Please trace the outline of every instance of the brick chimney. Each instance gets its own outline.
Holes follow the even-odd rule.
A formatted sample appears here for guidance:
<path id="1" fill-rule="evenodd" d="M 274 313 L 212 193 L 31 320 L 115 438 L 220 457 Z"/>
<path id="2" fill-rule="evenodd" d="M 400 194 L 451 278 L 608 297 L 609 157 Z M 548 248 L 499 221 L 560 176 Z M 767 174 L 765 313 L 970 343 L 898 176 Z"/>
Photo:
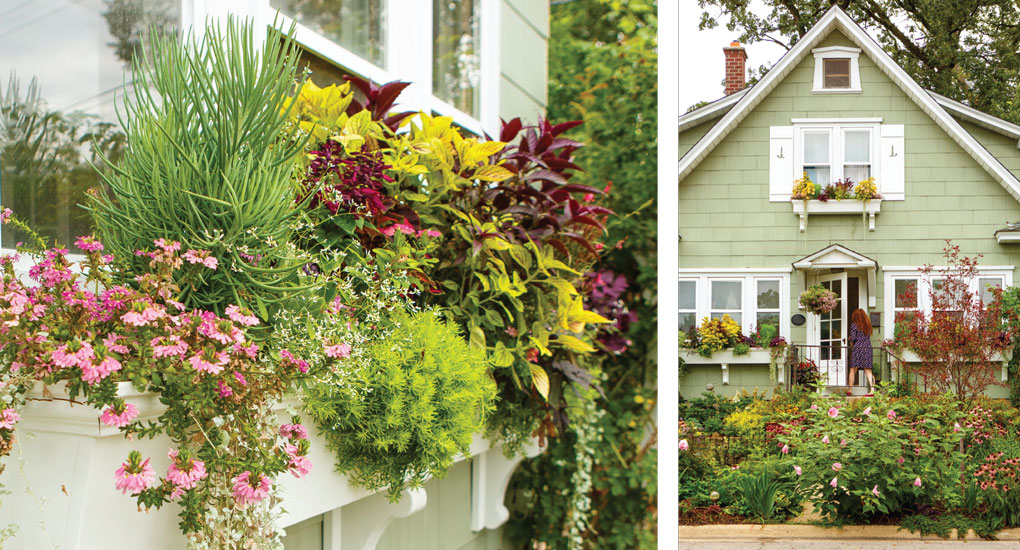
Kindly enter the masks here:
<path id="1" fill-rule="evenodd" d="M 743 90 L 746 86 L 746 77 L 745 62 L 747 57 L 745 49 L 741 45 L 739 41 L 732 41 L 729 47 L 724 47 L 725 63 L 725 94 L 728 95 Z"/>

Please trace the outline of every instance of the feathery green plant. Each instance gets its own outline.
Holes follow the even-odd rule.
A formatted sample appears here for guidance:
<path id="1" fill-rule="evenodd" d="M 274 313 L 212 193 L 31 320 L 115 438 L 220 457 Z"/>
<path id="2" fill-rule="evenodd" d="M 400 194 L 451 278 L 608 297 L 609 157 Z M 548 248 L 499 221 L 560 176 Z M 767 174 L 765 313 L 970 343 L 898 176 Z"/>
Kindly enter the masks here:
<path id="1" fill-rule="evenodd" d="M 280 108 L 284 98 L 305 77 L 297 78 L 298 47 L 292 39 L 293 28 L 285 35 L 273 29 L 261 47 L 255 47 L 252 23 L 228 19 L 224 33 L 218 24 L 208 23 L 203 41 L 192 36 L 182 40 L 152 32 L 151 55 L 133 63 L 133 90 L 118 115 L 127 136 L 126 154 L 103 179 L 107 188 L 90 196 L 89 203 L 99 238 L 117 257 L 130 258 L 134 250 L 150 248 L 154 239 L 165 238 L 180 241 L 183 249 L 210 249 L 221 267 L 182 291 L 181 302 L 222 314 L 228 303 L 247 305 L 266 319 L 274 307 L 300 289 L 299 273 L 304 264 L 290 246 L 295 202 L 290 178 L 294 158 L 303 152 L 304 142 L 287 123 L 288 108 Z"/>
<path id="2" fill-rule="evenodd" d="M 400 307 L 392 312 L 393 327 L 366 346 L 366 364 L 344 374 L 354 387 L 366 388 L 353 397 L 350 392 L 328 384 L 314 384 L 306 390 L 305 411 L 315 418 L 337 460 L 336 469 L 354 483 L 376 491 L 388 486 L 390 500 L 397 500 L 405 487 L 419 487 L 429 475 L 442 477 L 458 453 L 468 454 L 474 433 L 483 430 L 485 415 L 492 410 L 496 391 L 494 382 L 489 375 L 485 350 L 468 344 L 457 325 L 445 322 L 437 311 L 407 313 Z"/>

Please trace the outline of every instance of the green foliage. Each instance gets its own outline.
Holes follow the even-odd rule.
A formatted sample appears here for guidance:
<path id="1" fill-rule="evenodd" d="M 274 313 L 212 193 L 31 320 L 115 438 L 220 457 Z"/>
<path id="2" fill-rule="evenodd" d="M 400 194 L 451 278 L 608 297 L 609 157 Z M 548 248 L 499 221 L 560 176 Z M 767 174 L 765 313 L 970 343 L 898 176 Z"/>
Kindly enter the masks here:
<path id="1" fill-rule="evenodd" d="M 963 102 L 989 114 L 1014 122 L 1020 122 L 1020 103 L 1017 92 L 1020 81 L 1020 52 L 1016 47 L 1020 15 L 1014 3 L 1001 0 L 966 0 L 959 2 L 900 2 L 896 0 L 879 0 L 864 2 L 838 0 L 838 5 L 855 21 L 871 34 L 902 68 L 923 87 Z M 723 22 L 718 13 L 728 14 L 727 28 L 740 32 L 739 40 L 748 43 L 777 42 L 788 48 L 800 40 L 831 6 L 830 0 L 798 0 L 769 4 L 767 12 L 743 0 L 699 0 L 699 5 L 707 10 L 702 14 L 701 28 L 713 28 Z M 767 68 L 761 67 L 758 72 L 763 75 Z"/>
<path id="2" fill-rule="evenodd" d="M 951 500 L 957 492 L 964 456 L 959 449 L 965 432 L 954 429 L 954 424 L 965 415 L 957 411 L 960 403 L 947 397 L 915 403 L 913 410 L 907 413 L 886 397 L 877 397 L 852 404 L 839 400 L 818 401 L 817 408 L 804 411 L 804 425 L 788 425 L 788 433 L 779 440 L 789 445 L 791 465 L 802 469 L 802 487 L 821 488 L 808 496 L 825 521 L 836 524 L 866 520 L 880 514 L 894 515 L 915 507 Z"/>
<path id="3" fill-rule="evenodd" d="M 359 390 L 354 396 L 345 391 L 339 392 L 327 385 L 314 385 L 307 390 L 305 408 L 316 420 L 337 460 L 337 470 L 358 484 L 375 491 L 388 486 L 391 499 L 396 499 L 406 487 L 419 487 L 429 475 L 442 476 L 457 453 L 468 454 L 473 434 L 482 429 L 486 413 L 492 408 L 494 386 L 489 376 L 484 352 L 468 345 L 455 325 L 444 322 L 436 312 L 405 313 L 398 309 L 390 315 L 392 326 L 383 330 L 376 339 L 366 344 L 366 365 L 345 374 L 349 383 Z"/>
<path id="4" fill-rule="evenodd" d="M 994 517 L 975 517 L 959 514 L 946 514 L 933 517 L 922 515 L 913 515 L 904 517 L 900 522 L 900 529 L 906 529 L 913 533 L 918 533 L 922 535 L 935 535 L 948 540 L 953 529 L 957 530 L 957 539 L 964 539 L 969 530 L 973 530 L 976 535 L 986 540 L 996 540 L 995 534 L 1002 527 L 1000 518 Z"/>
<path id="5" fill-rule="evenodd" d="M 225 31 L 211 24 L 201 44 L 194 38 L 181 42 L 172 37 L 152 36 L 152 58 L 133 64 L 134 94 L 126 99 L 122 120 L 127 136 L 127 153 L 104 178 L 105 189 L 89 198 L 98 235 L 109 251 L 125 259 L 162 237 L 182 242 L 183 249 L 208 249 L 221 267 L 183 289 L 182 302 L 222 314 L 227 304 L 234 303 L 249 307 L 267 321 L 275 308 L 301 287 L 296 277 L 305 263 L 293 257 L 288 246 L 292 236 L 290 220 L 295 210 L 290 178 L 292 161 L 304 145 L 292 134 L 284 134 L 287 116 L 278 109 L 279 100 L 294 86 L 298 48 L 290 38 L 273 33 L 260 49 L 253 39 L 253 25 L 230 19 Z M 139 269 L 146 260 L 136 257 L 134 267 Z"/>
<path id="6" fill-rule="evenodd" d="M 781 485 L 779 481 L 772 479 L 767 470 L 762 470 L 757 476 L 744 473 L 739 476 L 735 484 L 743 505 L 747 511 L 747 516 L 758 519 L 764 522 L 772 519 L 776 506 L 776 501 Z"/>

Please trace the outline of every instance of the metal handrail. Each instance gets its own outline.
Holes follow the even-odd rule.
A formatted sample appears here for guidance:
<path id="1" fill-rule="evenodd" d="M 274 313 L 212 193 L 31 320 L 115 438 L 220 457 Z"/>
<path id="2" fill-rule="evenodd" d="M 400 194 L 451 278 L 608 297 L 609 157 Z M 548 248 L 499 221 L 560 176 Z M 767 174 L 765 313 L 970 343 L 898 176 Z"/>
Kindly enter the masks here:
<path id="1" fill-rule="evenodd" d="M 864 378 L 864 374 L 858 370 L 858 380 L 854 381 L 849 380 L 850 365 L 849 358 L 852 357 L 853 346 L 849 345 L 815 344 L 793 343 L 787 357 L 784 367 L 790 374 L 786 377 L 788 389 L 801 383 L 798 366 L 805 361 L 812 361 L 819 371 L 819 375 L 823 374 L 827 375 L 827 384 L 830 386 L 850 388 L 855 387 L 863 387 L 868 384 L 856 383 Z M 872 356 L 872 370 L 877 380 L 884 371 L 888 358 L 886 352 L 881 346 L 873 345 L 871 350 Z M 831 372 L 824 372 L 821 363 L 823 354 L 832 357 L 833 351 L 839 349 L 843 365 L 841 371 Z M 833 373 L 841 379 L 833 381 L 832 377 Z M 828 353 L 823 353 L 824 349 Z"/>

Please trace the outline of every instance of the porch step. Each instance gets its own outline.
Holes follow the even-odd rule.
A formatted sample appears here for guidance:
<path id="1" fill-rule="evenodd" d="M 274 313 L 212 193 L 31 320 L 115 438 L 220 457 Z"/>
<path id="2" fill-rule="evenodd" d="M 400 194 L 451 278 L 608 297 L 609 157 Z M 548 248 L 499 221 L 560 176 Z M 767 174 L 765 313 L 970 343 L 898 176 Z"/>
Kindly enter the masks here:
<path id="1" fill-rule="evenodd" d="M 855 386 L 851 387 L 843 386 L 827 386 L 822 393 L 823 396 L 830 396 L 832 395 L 845 396 L 848 389 L 851 391 L 850 399 L 858 398 L 870 393 L 867 386 Z"/>

